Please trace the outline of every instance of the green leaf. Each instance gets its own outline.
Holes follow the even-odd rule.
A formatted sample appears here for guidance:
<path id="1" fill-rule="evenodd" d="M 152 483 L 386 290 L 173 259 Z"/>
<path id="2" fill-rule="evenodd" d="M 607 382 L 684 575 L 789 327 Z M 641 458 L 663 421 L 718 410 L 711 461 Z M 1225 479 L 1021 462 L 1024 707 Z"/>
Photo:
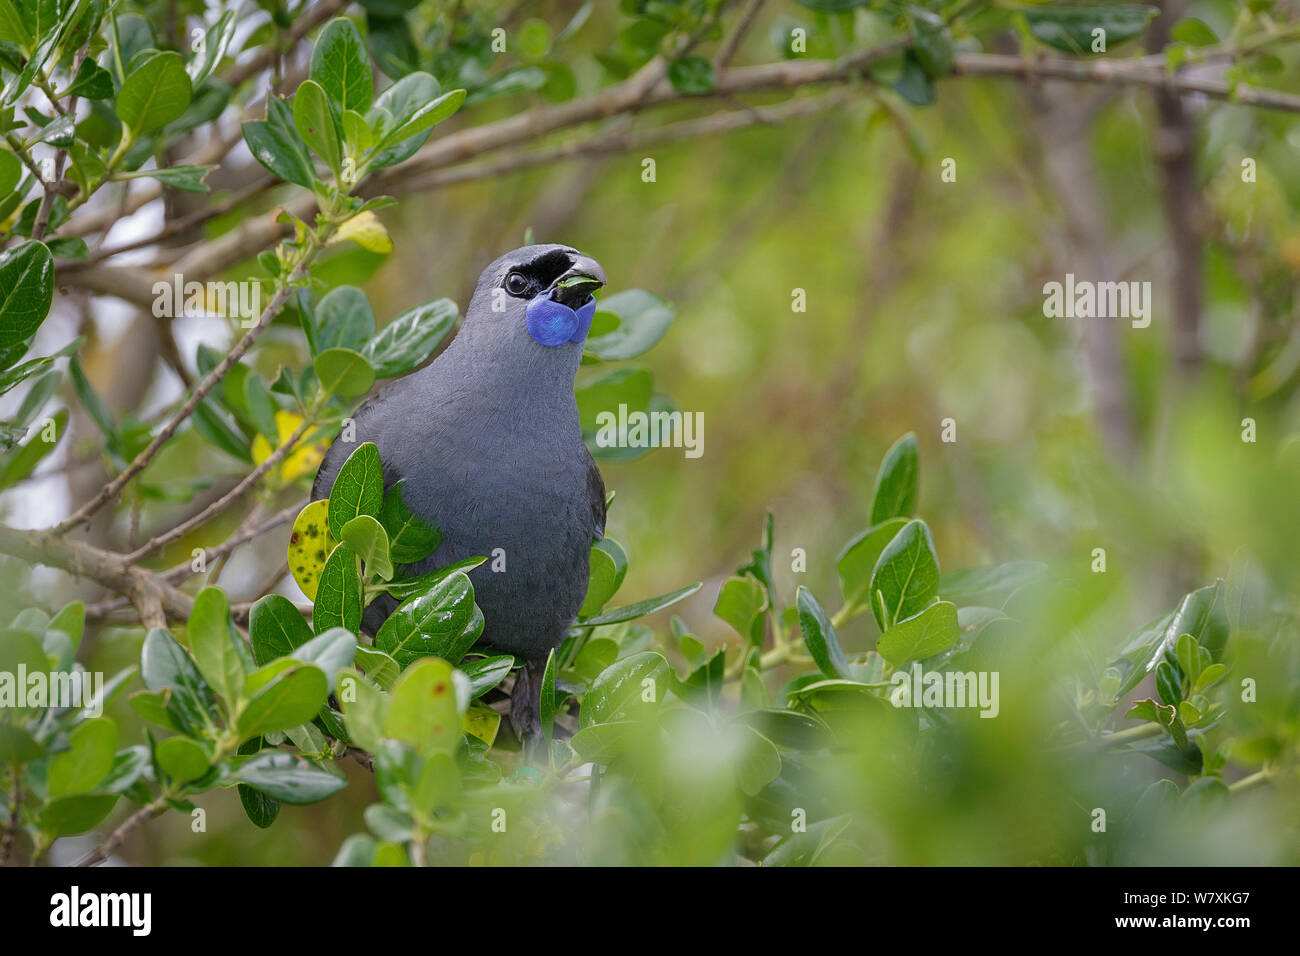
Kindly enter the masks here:
<path id="1" fill-rule="evenodd" d="M 55 257 L 67 259 L 82 259 L 88 257 L 89 249 L 84 239 L 68 236 L 70 237 L 54 237 L 49 239 L 47 246 Z"/>
<path id="2" fill-rule="evenodd" d="M 335 867 L 370 867 L 376 864 L 376 860 L 379 849 L 379 844 L 374 838 L 367 834 L 355 834 L 348 837 L 342 844 L 330 866 Z"/>
<path id="3" fill-rule="evenodd" d="M 1208 46 L 1217 44 L 1219 40 L 1213 30 L 1202 20 L 1193 17 L 1189 17 L 1180 20 L 1170 29 L 1170 39 L 1192 46 Z"/>
<path id="4" fill-rule="evenodd" d="M 591 548 L 589 559 L 589 580 L 587 592 L 579 612 L 579 617 L 588 617 L 598 613 L 613 596 L 621 585 L 628 567 L 628 558 L 623 548 L 613 538 L 605 537 Z"/>
<path id="5" fill-rule="evenodd" d="M 401 479 L 392 485 L 385 495 L 378 519 L 388 535 L 390 560 L 396 565 L 416 563 L 434 553 L 441 542 L 440 532 L 413 512 L 404 502 L 405 479 Z"/>
<path id="6" fill-rule="evenodd" d="M 1226 666 L 1220 662 L 1204 668 L 1196 679 L 1193 690 L 1197 692 L 1203 692 L 1220 680 L 1226 674 Z"/>
<path id="7" fill-rule="evenodd" d="M 894 91 L 907 102 L 915 106 L 923 107 L 933 105 L 935 98 L 933 82 L 923 66 L 917 54 L 909 49 L 904 56 L 902 67 L 898 77 L 893 84 Z"/>
<path id="8" fill-rule="evenodd" d="M 737 783 L 742 792 L 751 797 L 755 796 L 765 787 L 779 776 L 782 765 L 781 756 L 774 743 L 754 728 L 745 726 L 746 746 L 739 762 Z"/>
<path id="9" fill-rule="evenodd" d="M 377 518 L 383 508 L 384 484 L 382 465 L 377 447 L 373 442 L 363 442 L 351 453 L 339 471 L 330 493 L 328 509 L 328 524 L 330 533 L 337 539 L 341 540 L 344 526 L 359 515 L 366 515 Z"/>
<path id="10" fill-rule="evenodd" d="M 364 43 L 353 21 L 345 17 L 336 17 L 327 24 L 317 37 L 310 62 L 310 77 L 340 109 L 348 109 L 363 113 L 370 107 L 372 94 L 372 77 L 369 59 Z"/>
<path id="11" fill-rule="evenodd" d="M 54 799 L 41 808 L 37 818 L 38 825 L 42 832 L 55 836 L 65 836 L 83 833 L 95 827 L 105 819 L 112 810 L 118 799 L 118 794 L 85 793 L 66 796 Z"/>
<path id="12" fill-rule="evenodd" d="M 329 691 L 325 675 L 319 667 L 292 662 L 289 669 L 278 674 L 252 696 L 238 718 L 237 727 L 241 739 L 289 729 L 311 720 L 326 701 Z M 250 686 L 253 677 L 262 672 L 255 672 L 250 677 Z M 279 662 L 267 666 L 275 669 Z M 244 778 L 244 782 L 254 785 L 252 781 Z"/>
<path id="13" fill-rule="evenodd" d="M 363 151 L 369 148 L 373 142 L 373 134 L 364 117 L 354 110 L 343 110 L 342 117 L 343 137 L 345 144 L 351 147 L 354 152 Z"/>
<path id="14" fill-rule="evenodd" d="M 357 644 L 354 666 L 362 671 L 370 683 L 386 691 L 390 691 L 400 673 L 400 667 L 391 656 L 368 645 Z"/>
<path id="15" fill-rule="evenodd" d="M 189 106 L 191 99 L 191 83 L 181 57 L 173 52 L 157 52 L 148 56 L 129 73 L 118 92 L 115 102 L 115 112 L 132 137 L 159 129 L 182 115 Z"/>
<path id="16" fill-rule="evenodd" d="M 936 13 L 917 6 L 909 6 L 907 12 L 908 23 L 913 39 L 913 49 L 921 66 L 930 77 L 938 78 L 951 72 L 954 64 L 954 55 L 951 35 L 943 18 Z"/>
<path id="17" fill-rule="evenodd" d="M 354 743 L 372 753 L 376 753 L 381 748 L 389 697 L 378 689 L 373 681 L 353 668 L 344 668 L 338 676 L 338 699 L 343 710 L 347 732 Z"/>
<path id="18" fill-rule="evenodd" d="M 314 167 L 306 144 L 296 130 L 291 109 L 282 97 L 272 96 L 267 100 L 266 120 L 245 122 L 242 128 L 244 137 L 250 151 L 256 160 L 278 177 L 309 189 L 315 179 Z"/>
<path id="19" fill-rule="evenodd" d="M 646 368 L 618 368 L 578 385 L 575 390 L 575 396 L 579 407 L 581 427 L 585 433 L 594 433 L 598 426 L 597 416 L 603 412 L 617 414 L 620 405 L 627 405 L 629 412 L 647 410 L 654 393 L 654 382 L 652 373 Z"/>
<path id="20" fill-rule="evenodd" d="M 377 377 L 384 378 L 404 375 L 424 362 L 452 328 L 458 315 L 458 307 L 450 299 L 438 299 L 412 309 L 392 320 L 362 347 L 361 352 L 374 369 Z"/>
<path id="21" fill-rule="evenodd" d="M 1172 706 L 1177 706 L 1182 699 L 1180 684 L 1176 668 L 1167 661 L 1161 661 L 1157 667 L 1155 677 L 1157 690 L 1163 702 Z"/>
<path id="22" fill-rule="evenodd" d="M 82 61 L 72 82 L 63 93 L 93 100 L 110 99 L 115 91 L 111 74 L 89 57 Z"/>
<path id="23" fill-rule="evenodd" d="M 326 164 L 336 175 L 340 172 L 342 155 L 339 132 L 325 92 L 317 83 L 309 79 L 300 84 L 293 100 L 293 118 L 295 128 L 302 139 Z"/>
<path id="24" fill-rule="evenodd" d="M 593 333 L 585 342 L 585 349 L 603 360 L 613 361 L 633 358 L 650 349 L 661 339 L 674 319 L 674 310 L 670 303 L 653 293 L 638 289 L 623 290 L 600 301 L 593 319 Z"/>
<path id="25" fill-rule="evenodd" d="M 334 689 L 339 671 L 343 668 L 351 666 L 357 654 L 358 644 L 355 634 L 342 628 L 332 628 L 299 646 L 292 653 L 292 658 L 299 662 L 315 665 L 324 673 L 328 687 Z"/>
<path id="26" fill-rule="evenodd" d="M 841 648 L 830 618 L 808 588 L 801 586 L 795 592 L 799 623 L 802 635 L 812 657 L 822 673 L 831 678 L 850 678 L 848 662 Z"/>
<path id="27" fill-rule="evenodd" d="M 313 614 L 313 629 L 318 635 L 334 627 L 342 627 L 355 634 L 360 628 L 363 607 L 362 600 L 362 583 L 358 568 L 358 557 L 347 544 L 339 544 L 331 552 L 321 573 Z"/>
<path id="28" fill-rule="evenodd" d="M 68 749 L 56 753 L 50 758 L 47 783 L 48 791 L 51 798 L 92 791 L 108 775 L 114 764 L 118 735 L 116 725 L 106 717 L 85 720 L 68 733 Z"/>
<path id="29" fill-rule="evenodd" d="M 939 568 L 928 527 L 921 520 L 913 520 L 904 526 L 883 550 L 873 572 L 870 587 L 872 610 L 882 631 L 888 630 L 894 623 L 914 616 L 934 602 L 938 593 Z"/>
<path id="30" fill-rule="evenodd" d="M 550 649 L 543 675 L 539 699 L 539 710 L 541 727 L 544 738 L 549 742 L 552 738 L 554 721 L 559 702 L 557 698 L 555 682 L 556 674 L 555 649 Z"/>
<path id="31" fill-rule="evenodd" d="M 96 786 L 99 793 L 122 793 L 130 789 L 142 776 L 150 761 L 149 749 L 141 744 L 117 752 L 110 773 Z"/>
<path id="32" fill-rule="evenodd" d="M 54 440 L 47 442 L 44 437 L 45 430 L 43 425 L 40 429 L 34 429 L 31 437 L 24 446 L 13 448 L 0 457 L 0 490 L 8 487 L 31 474 L 37 466 L 56 446 L 65 433 L 69 415 L 68 408 L 61 408 L 52 417 Z"/>
<path id="33" fill-rule="evenodd" d="M 894 518 L 909 518 L 915 514 L 918 491 L 919 457 L 917 441 L 914 434 L 908 433 L 901 438 L 887 451 L 877 475 L 871 510 L 871 523 L 874 527 Z"/>
<path id="34" fill-rule="evenodd" d="M 238 784 L 237 789 L 241 804 L 246 815 L 253 824 L 261 829 L 269 828 L 278 816 L 281 805 L 279 801 L 245 784 Z"/>
<path id="35" fill-rule="evenodd" d="M 211 189 L 204 181 L 206 176 L 216 166 L 210 165 L 205 166 L 181 165 L 159 169 L 140 170 L 131 178 L 150 178 L 158 181 L 169 187 L 183 191 L 195 193 L 207 193 Z"/>
<path id="36" fill-rule="evenodd" d="M 1200 648 L 1195 638 L 1188 634 L 1183 634 L 1177 640 L 1175 647 L 1175 654 L 1179 669 L 1182 675 L 1188 682 L 1189 686 L 1194 686 L 1201 669 L 1200 660 Z"/>
<path id="37" fill-rule="evenodd" d="M 364 564 L 364 574 L 377 576 L 381 580 L 387 581 L 392 578 L 394 571 L 390 556 L 390 546 L 387 534 L 384 528 L 376 518 L 363 514 L 348 521 L 343 527 L 341 533 L 341 540 L 354 550 Z"/>
<path id="38" fill-rule="evenodd" d="M 672 86 L 680 92 L 687 95 L 700 95 L 709 93 L 716 87 L 716 77 L 713 65 L 708 59 L 697 56 L 687 56 L 674 60 L 668 67 L 667 75 Z"/>
<path id="39" fill-rule="evenodd" d="M 882 551 L 907 523 L 905 518 L 895 518 L 867 529 L 849 542 L 841 552 L 836 561 L 844 603 L 853 612 L 864 610 L 869 602 L 868 594 L 873 571 Z"/>
<path id="40" fill-rule="evenodd" d="M 466 100 L 466 90 L 454 89 L 421 106 L 406 118 L 396 117 L 393 129 L 382 138 L 376 148 L 377 157 L 373 164 L 377 169 L 392 164 L 391 157 L 400 154 L 394 147 L 418 137 L 425 137 L 433 127 L 455 113 Z"/>
<path id="41" fill-rule="evenodd" d="M 0 768 L 9 765 L 22 765 L 40 759 L 44 754 L 43 748 L 27 729 L 6 721 L 0 723 Z"/>
<path id="42" fill-rule="evenodd" d="M 316 356 L 313 365 L 322 389 L 325 393 L 347 398 L 359 397 L 374 385 L 375 373 L 365 358 L 355 351 L 341 348 L 329 348 Z"/>
<path id="43" fill-rule="evenodd" d="M 696 593 L 702 586 L 702 582 L 698 582 L 657 597 L 617 608 L 591 618 L 575 622 L 574 627 L 588 628 L 623 622 L 646 616 L 670 606 Z"/>
<path id="44" fill-rule="evenodd" d="M 243 648 L 236 647 L 234 641 L 240 640 L 231 623 L 226 595 L 219 587 L 206 587 L 196 596 L 188 627 L 190 646 L 198 669 L 206 681 L 226 702 L 228 711 L 233 712 L 244 688 Z"/>
<path id="45" fill-rule="evenodd" d="M 638 728 L 636 721 L 613 721 L 582 727 L 571 739 L 571 744 L 574 749 L 583 759 L 596 763 L 607 764 L 611 762 L 626 750 L 628 742 Z"/>
<path id="46" fill-rule="evenodd" d="M 498 685 L 510 672 L 515 664 L 515 658 L 511 655 L 499 655 L 473 661 L 460 663 L 457 668 L 469 678 L 469 695 L 471 699 L 477 698 Z"/>
<path id="47" fill-rule="evenodd" d="M 342 789 L 347 782 L 345 777 L 328 772 L 299 755 L 277 750 L 266 750 L 252 757 L 238 767 L 235 775 L 242 783 L 283 803 L 296 804 L 311 804 L 327 798 Z"/>
<path id="48" fill-rule="evenodd" d="M 215 24 L 208 29 L 204 37 L 202 49 L 187 66 L 187 71 L 193 85 L 197 86 L 212 73 L 226 51 L 236 31 L 238 23 L 233 10 L 228 10 L 220 16 Z"/>
<path id="49" fill-rule="evenodd" d="M 78 647 L 84 632 L 85 616 L 85 604 L 78 599 L 66 605 L 52 618 L 47 626 L 49 630 L 60 631 L 66 634 L 71 638 L 74 650 Z"/>
<path id="50" fill-rule="evenodd" d="M 0 196 L 10 196 L 23 176 L 23 163 L 15 153 L 0 151 Z M 1 4 L 6 0 L 0 0 Z"/>
<path id="51" fill-rule="evenodd" d="M 190 656 L 165 629 L 153 628 L 146 636 L 141 655 L 141 675 L 146 687 L 155 693 L 170 690 L 169 697 L 164 701 L 166 712 L 178 729 L 187 732 L 197 732 L 209 724 L 215 707 L 212 691 L 202 677 Z"/>
<path id="52" fill-rule="evenodd" d="M 49 249 L 41 242 L 28 240 L 0 254 L 0 349 L 8 348 L 26 340 L 34 334 L 48 314 L 52 301 L 54 282 L 53 260 Z"/>
<path id="53" fill-rule="evenodd" d="M 186 737 L 177 736 L 165 739 L 158 744 L 155 750 L 155 757 L 161 770 L 172 780 L 178 783 L 186 783 L 196 780 L 206 774 L 211 766 L 211 762 L 207 753 L 199 743 Z"/>
<path id="54" fill-rule="evenodd" d="M 374 106 L 365 116 L 369 124 L 381 138 L 397 128 L 399 124 L 412 117 L 419 109 L 441 96 L 441 89 L 436 79 L 427 73 L 416 71 L 404 76 L 379 95 Z M 389 147 L 375 150 L 368 162 L 371 167 L 377 169 L 388 167 L 405 160 L 415 153 L 428 139 L 429 130 L 422 135 L 407 138 Z M 372 44 L 376 33 L 372 28 L 371 36 Z"/>
<path id="55" fill-rule="evenodd" d="M 309 318 L 310 336 L 315 351 L 320 352 L 330 348 L 339 348 L 362 352 L 375 335 L 375 320 L 373 311 L 364 291 L 354 286 L 341 284 L 322 297 Z"/>
<path id="56" fill-rule="evenodd" d="M 1023 15 L 1030 31 L 1038 40 L 1062 52 L 1083 55 L 1091 54 L 1094 29 L 1104 30 L 1107 51 L 1119 44 L 1140 35 L 1158 11 L 1155 7 L 1128 3 L 1099 3 L 1077 4 L 1050 3 L 1012 7 Z"/>
<path id="57" fill-rule="evenodd" d="M 224 416 L 216 411 L 211 399 L 207 398 L 196 407 L 192 417 L 195 429 L 206 441 L 235 458 L 251 463 L 252 457 L 249 441 L 232 426 Z"/>
<path id="58" fill-rule="evenodd" d="M 767 608 L 767 596 L 761 582 L 747 575 L 728 578 L 721 587 L 713 609 L 714 614 L 729 624 L 752 646 L 760 646 L 764 640 L 765 612 Z"/>
<path id="59" fill-rule="evenodd" d="M 579 726 L 586 728 L 594 725 L 624 720 L 643 708 L 653 707 L 662 701 L 670 675 L 670 668 L 666 660 L 658 653 L 647 651 L 634 654 L 615 662 L 598 676 L 583 698 Z"/>
<path id="60" fill-rule="evenodd" d="M 1223 581 L 1198 589 L 1184 596 L 1165 630 L 1159 653 L 1172 657 L 1179 637 L 1184 634 L 1191 635 L 1205 650 L 1209 651 L 1213 660 L 1218 661 L 1222 659 L 1229 632 L 1229 626 L 1223 594 Z"/>
<path id="61" fill-rule="evenodd" d="M 960 636 L 956 607 L 951 602 L 937 602 L 915 616 L 899 621 L 891 627 L 879 638 L 876 649 L 879 654 L 896 667 L 912 660 L 925 659 L 946 650 L 957 642 Z"/>
<path id="62" fill-rule="evenodd" d="M 405 669 L 421 657 L 437 656 L 455 665 L 481 635 L 483 623 L 482 617 L 473 600 L 473 589 L 468 577 L 463 571 L 456 571 L 431 582 L 426 588 L 403 602 L 386 620 L 375 635 L 375 647 L 389 654 Z"/>
<path id="63" fill-rule="evenodd" d="M 415 663 L 405 670 L 394 686 L 385 721 L 385 736 L 410 746 L 423 756 L 453 752 L 462 738 L 459 708 L 457 704 L 451 665 L 445 660 L 426 658 Z"/>

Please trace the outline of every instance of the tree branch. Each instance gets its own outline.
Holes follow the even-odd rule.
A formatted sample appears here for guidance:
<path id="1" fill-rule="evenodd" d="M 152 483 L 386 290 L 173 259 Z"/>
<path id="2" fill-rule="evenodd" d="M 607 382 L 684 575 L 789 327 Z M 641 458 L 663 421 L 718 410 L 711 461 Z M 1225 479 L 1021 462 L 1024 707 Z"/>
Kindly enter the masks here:
<path id="1" fill-rule="evenodd" d="M 1198 94 L 1233 104 L 1300 113 L 1300 95 L 1242 85 L 1234 87 L 1221 80 L 1195 76 L 1185 71 L 1170 73 L 1163 67 L 1148 67 L 1137 61 L 1105 59 L 1085 60 L 1041 55 L 1027 58 L 1005 54 L 963 53 L 955 57 L 954 76 L 1004 76 L 1029 81 L 1052 79 L 1091 84 L 1137 86 L 1183 95 Z"/>
<path id="2" fill-rule="evenodd" d="M 188 619 L 194 599 L 165 582 L 158 574 L 136 566 L 123 555 L 101 549 L 87 543 L 62 537 L 49 531 L 23 531 L 0 525 L 0 552 L 34 563 L 61 569 L 78 577 L 88 578 L 125 596 L 133 603 L 148 626 L 165 626 L 165 614 L 177 619 Z"/>

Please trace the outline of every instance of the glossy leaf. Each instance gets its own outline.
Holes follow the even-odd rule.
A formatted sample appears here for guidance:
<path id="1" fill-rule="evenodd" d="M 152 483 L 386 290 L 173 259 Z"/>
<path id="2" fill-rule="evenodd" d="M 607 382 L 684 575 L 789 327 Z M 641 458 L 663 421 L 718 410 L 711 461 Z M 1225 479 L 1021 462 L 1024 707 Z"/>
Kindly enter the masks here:
<path id="1" fill-rule="evenodd" d="M 342 540 L 342 532 L 345 525 L 358 516 L 365 515 L 377 518 L 381 511 L 384 495 L 384 482 L 382 465 L 376 445 L 371 442 L 363 442 L 351 453 L 340 469 L 330 492 L 328 510 L 328 525 L 330 533 L 337 539 Z"/>
<path id="2" fill-rule="evenodd" d="M 406 483 L 404 478 L 393 484 L 385 494 L 379 515 L 379 520 L 388 536 L 390 559 L 394 565 L 408 564 L 420 561 L 432 554 L 441 542 L 441 535 L 437 529 L 417 515 L 406 504 L 404 498 Z"/>
<path id="3" fill-rule="evenodd" d="M 827 613 L 808 588 L 800 586 L 795 594 L 800 630 L 811 655 L 822 673 L 831 678 L 850 678 L 848 662 L 840 646 L 835 630 Z"/>
<path id="4" fill-rule="evenodd" d="M 884 548 L 873 571 L 870 588 L 872 610 L 882 631 L 886 630 L 896 622 L 913 616 L 933 603 L 938 594 L 939 566 L 927 526 L 922 521 L 914 520 L 907 523 Z"/>
<path id="5" fill-rule="evenodd" d="M 956 606 L 945 601 L 936 603 L 913 617 L 899 621 L 884 632 L 877 642 L 876 651 L 891 664 L 897 667 L 909 661 L 924 659 L 939 653 L 954 645 L 960 636 Z"/>

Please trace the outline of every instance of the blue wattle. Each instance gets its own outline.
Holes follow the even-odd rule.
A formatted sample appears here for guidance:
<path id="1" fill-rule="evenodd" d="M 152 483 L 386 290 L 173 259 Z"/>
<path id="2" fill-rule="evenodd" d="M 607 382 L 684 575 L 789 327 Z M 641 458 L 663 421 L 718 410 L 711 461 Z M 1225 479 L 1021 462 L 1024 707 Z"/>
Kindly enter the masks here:
<path id="1" fill-rule="evenodd" d="M 580 343 L 587 337 L 595 311 L 594 299 L 575 310 L 550 298 L 551 293 L 547 292 L 531 300 L 526 308 L 526 324 L 530 336 L 541 345 L 551 347 L 558 346 L 567 342 Z"/>

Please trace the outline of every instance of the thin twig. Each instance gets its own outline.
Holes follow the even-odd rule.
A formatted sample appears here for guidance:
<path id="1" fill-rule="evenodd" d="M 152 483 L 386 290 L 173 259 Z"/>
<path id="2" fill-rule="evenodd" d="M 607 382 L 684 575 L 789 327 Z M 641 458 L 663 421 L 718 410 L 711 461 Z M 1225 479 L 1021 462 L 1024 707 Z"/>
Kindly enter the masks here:
<path id="1" fill-rule="evenodd" d="M 741 14 L 733 30 L 728 36 L 714 61 L 715 71 L 720 72 L 728 67 L 766 0 L 750 0 Z"/>
<path id="2" fill-rule="evenodd" d="M 102 843 L 73 863 L 72 867 L 88 867 L 107 860 L 111 855 L 124 841 L 131 831 L 162 814 L 167 806 L 166 797 L 160 796 L 155 800 L 138 810 L 129 817 Z"/>

